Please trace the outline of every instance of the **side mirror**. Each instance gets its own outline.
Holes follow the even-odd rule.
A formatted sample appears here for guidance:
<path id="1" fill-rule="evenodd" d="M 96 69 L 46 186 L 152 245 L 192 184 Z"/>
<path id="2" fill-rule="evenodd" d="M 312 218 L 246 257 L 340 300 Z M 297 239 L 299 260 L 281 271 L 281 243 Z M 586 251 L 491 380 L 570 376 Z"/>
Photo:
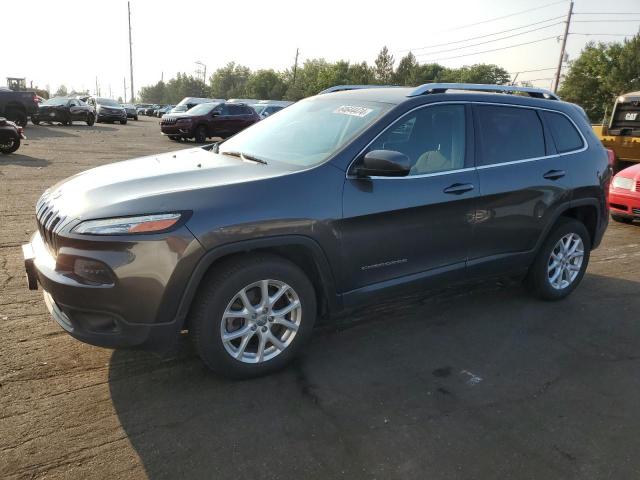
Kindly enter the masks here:
<path id="1" fill-rule="evenodd" d="M 218 116 L 222 113 L 219 111 L 212 111 L 211 114 L 212 117 Z"/>
<path id="2" fill-rule="evenodd" d="M 401 152 L 390 150 L 374 150 L 367 153 L 363 159 L 360 165 L 356 168 L 355 172 L 358 177 L 382 176 L 385 177 L 402 177 L 408 175 L 411 167 L 409 158 Z"/>

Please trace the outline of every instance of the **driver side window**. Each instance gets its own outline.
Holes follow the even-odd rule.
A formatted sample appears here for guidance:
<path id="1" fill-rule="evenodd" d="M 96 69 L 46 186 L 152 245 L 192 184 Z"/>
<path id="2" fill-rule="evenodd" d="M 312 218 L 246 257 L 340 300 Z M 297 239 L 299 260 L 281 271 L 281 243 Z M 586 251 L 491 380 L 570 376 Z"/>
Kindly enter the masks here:
<path id="1" fill-rule="evenodd" d="M 424 107 L 406 115 L 394 124 L 371 145 L 368 150 L 392 150 L 401 152 L 409 158 L 411 167 L 409 175 L 421 175 L 435 173 L 464 168 L 466 135 L 465 134 L 465 106 L 458 104 L 441 105 Z"/>

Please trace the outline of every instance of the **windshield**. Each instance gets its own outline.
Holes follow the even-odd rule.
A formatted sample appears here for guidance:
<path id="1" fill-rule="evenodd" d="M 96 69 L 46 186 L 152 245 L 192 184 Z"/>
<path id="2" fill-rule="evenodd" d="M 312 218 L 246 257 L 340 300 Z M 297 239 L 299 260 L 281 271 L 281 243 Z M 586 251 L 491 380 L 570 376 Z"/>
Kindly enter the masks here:
<path id="1" fill-rule="evenodd" d="M 66 98 L 57 97 L 46 100 L 42 104 L 42 105 L 55 106 L 62 106 L 66 105 L 69 101 L 70 100 Z"/>
<path id="2" fill-rule="evenodd" d="M 100 105 L 113 106 L 119 107 L 120 105 L 115 101 L 111 99 L 101 98 L 97 98 L 96 101 L 96 103 Z"/>
<path id="3" fill-rule="evenodd" d="M 240 152 L 248 156 L 254 156 L 268 162 L 272 160 L 304 167 L 308 167 L 324 162 L 393 106 L 388 104 L 353 100 L 346 98 L 333 99 L 322 96 L 309 98 L 283 110 L 278 115 L 270 116 L 236 135 L 220 145 L 219 153 L 232 152 Z"/>
<path id="4" fill-rule="evenodd" d="M 218 103 L 205 103 L 194 106 L 186 112 L 192 115 L 204 115 L 208 114 L 212 110 L 220 104 Z"/>

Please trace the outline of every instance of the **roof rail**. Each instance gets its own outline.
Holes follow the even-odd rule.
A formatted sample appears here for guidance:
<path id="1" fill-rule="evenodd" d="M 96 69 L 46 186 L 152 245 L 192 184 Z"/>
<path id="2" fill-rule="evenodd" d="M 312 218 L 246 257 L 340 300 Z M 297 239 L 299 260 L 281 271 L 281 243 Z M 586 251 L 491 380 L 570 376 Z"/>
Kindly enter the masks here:
<path id="1" fill-rule="evenodd" d="M 449 90 L 461 90 L 487 92 L 509 93 L 520 92 L 525 93 L 534 98 L 541 98 L 553 100 L 561 100 L 558 96 L 549 90 L 538 88 L 506 85 L 473 84 L 461 83 L 431 83 L 424 84 L 416 88 L 406 96 L 411 97 L 427 94 L 443 93 Z"/>
<path id="2" fill-rule="evenodd" d="M 328 88 L 318 93 L 319 95 L 329 93 L 341 91 L 362 89 L 377 88 L 389 88 L 395 86 L 387 85 L 337 85 Z"/>

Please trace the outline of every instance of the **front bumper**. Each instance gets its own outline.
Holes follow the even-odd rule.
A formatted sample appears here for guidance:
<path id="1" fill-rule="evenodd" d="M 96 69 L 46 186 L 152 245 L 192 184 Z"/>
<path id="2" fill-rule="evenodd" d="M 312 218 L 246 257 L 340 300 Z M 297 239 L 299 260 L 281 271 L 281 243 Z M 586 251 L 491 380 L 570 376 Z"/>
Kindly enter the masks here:
<path id="1" fill-rule="evenodd" d="M 196 242 L 185 246 L 181 260 L 176 262 L 176 252 L 168 250 L 163 255 L 161 244 L 176 246 L 176 238 L 186 241 L 191 232 L 179 230 L 165 241 L 141 241 L 129 244 L 127 253 L 123 256 L 119 246 L 114 244 L 111 251 L 89 246 L 90 250 L 82 250 L 77 243 L 73 250 L 62 246 L 60 253 L 67 256 L 72 250 L 81 258 L 91 258 L 104 263 L 114 273 L 114 283 L 105 285 L 86 284 L 60 267 L 60 261 L 53 255 L 38 232 L 33 236 L 30 243 L 23 246 L 23 251 L 28 287 L 34 291 L 39 285 L 44 292 L 45 303 L 54 320 L 71 336 L 86 343 L 107 348 L 138 347 L 160 351 L 165 350 L 173 345 L 182 327 L 184 318 L 176 317 L 177 306 L 182 297 L 187 278 L 201 255 L 201 247 Z M 165 265 L 164 270 L 157 262 Z"/>
<path id="2" fill-rule="evenodd" d="M 609 193 L 609 207 L 612 214 L 620 216 L 625 216 L 631 218 L 640 218 L 640 192 L 635 192 L 619 189 L 611 189 Z"/>
<path id="3" fill-rule="evenodd" d="M 99 111 L 97 114 L 97 119 L 100 120 L 106 120 L 111 121 L 109 120 L 117 121 L 126 120 L 127 118 L 127 114 L 125 113 L 109 112 Z"/>
<path id="4" fill-rule="evenodd" d="M 161 125 L 161 132 L 163 135 L 180 136 L 193 136 L 192 131 L 192 126 L 179 126 L 175 125 Z"/>

